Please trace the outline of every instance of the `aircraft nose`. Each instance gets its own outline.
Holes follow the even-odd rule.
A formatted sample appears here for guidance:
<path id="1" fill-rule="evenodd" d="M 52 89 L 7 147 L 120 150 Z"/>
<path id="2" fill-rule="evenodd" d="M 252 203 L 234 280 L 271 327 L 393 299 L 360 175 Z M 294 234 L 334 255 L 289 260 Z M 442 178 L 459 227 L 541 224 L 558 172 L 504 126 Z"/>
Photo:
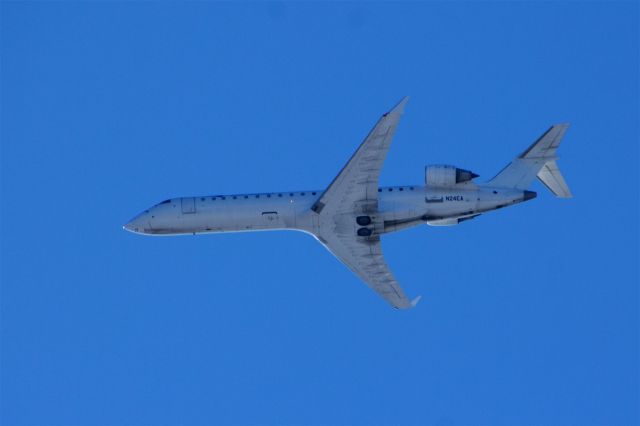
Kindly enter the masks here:
<path id="1" fill-rule="evenodd" d="M 144 224 L 144 218 L 140 216 L 138 216 L 131 220 L 127 223 L 123 225 L 123 229 L 133 233 L 138 233 L 140 234 L 145 233 L 146 230 Z"/>

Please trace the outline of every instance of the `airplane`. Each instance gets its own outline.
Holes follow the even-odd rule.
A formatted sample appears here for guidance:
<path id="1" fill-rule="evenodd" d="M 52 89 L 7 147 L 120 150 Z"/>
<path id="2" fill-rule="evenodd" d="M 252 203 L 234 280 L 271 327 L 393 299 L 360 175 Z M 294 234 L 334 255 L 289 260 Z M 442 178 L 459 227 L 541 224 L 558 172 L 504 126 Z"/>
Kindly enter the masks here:
<path id="1" fill-rule="evenodd" d="M 513 160 L 493 178 L 484 183 L 475 183 L 476 173 L 450 165 L 426 165 L 424 184 L 380 187 L 379 175 L 408 98 L 406 97 L 382 116 L 346 164 L 326 189 L 171 198 L 148 208 L 124 225 L 124 229 L 139 234 L 156 236 L 274 230 L 294 230 L 309 233 L 374 291 L 396 309 L 413 308 L 421 298 L 409 299 L 394 277 L 384 259 L 381 246 L 381 235 L 425 224 L 435 226 L 453 226 L 488 212 L 533 199 L 538 193 L 527 189 L 536 177 L 557 197 L 568 198 L 572 196 L 556 162 L 556 152 L 568 127 L 566 123 L 553 125 L 527 149 Z"/>

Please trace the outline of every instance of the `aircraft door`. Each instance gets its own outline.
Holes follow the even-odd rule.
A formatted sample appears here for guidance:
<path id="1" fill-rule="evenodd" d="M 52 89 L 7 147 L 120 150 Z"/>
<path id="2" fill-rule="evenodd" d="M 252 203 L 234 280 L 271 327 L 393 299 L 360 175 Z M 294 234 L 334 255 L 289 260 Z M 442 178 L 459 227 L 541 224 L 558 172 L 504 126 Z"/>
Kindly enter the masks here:
<path id="1" fill-rule="evenodd" d="M 181 203 L 182 213 L 185 214 L 192 214 L 196 212 L 195 199 L 195 197 L 184 197 L 186 198 L 181 198 Z"/>

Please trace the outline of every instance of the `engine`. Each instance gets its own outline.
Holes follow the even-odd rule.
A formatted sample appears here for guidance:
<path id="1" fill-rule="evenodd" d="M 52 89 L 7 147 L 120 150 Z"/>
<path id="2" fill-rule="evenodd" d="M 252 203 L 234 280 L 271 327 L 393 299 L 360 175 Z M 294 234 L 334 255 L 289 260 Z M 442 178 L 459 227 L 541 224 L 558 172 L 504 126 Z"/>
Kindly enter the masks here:
<path id="1" fill-rule="evenodd" d="M 425 167 L 425 184 L 429 186 L 453 186 L 457 184 L 469 181 L 478 176 L 478 175 L 468 170 L 460 169 L 450 165 L 431 165 Z"/>

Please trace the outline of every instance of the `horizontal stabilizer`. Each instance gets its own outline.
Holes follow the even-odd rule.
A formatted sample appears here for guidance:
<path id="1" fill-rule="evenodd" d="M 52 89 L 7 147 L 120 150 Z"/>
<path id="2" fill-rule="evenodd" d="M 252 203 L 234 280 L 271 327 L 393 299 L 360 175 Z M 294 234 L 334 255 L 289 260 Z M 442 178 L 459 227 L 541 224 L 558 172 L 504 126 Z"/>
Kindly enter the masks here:
<path id="1" fill-rule="evenodd" d="M 538 179 L 556 196 L 562 198 L 571 198 L 572 195 L 557 165 L 555 159 L 546 163 L 537 175 Z"/>

